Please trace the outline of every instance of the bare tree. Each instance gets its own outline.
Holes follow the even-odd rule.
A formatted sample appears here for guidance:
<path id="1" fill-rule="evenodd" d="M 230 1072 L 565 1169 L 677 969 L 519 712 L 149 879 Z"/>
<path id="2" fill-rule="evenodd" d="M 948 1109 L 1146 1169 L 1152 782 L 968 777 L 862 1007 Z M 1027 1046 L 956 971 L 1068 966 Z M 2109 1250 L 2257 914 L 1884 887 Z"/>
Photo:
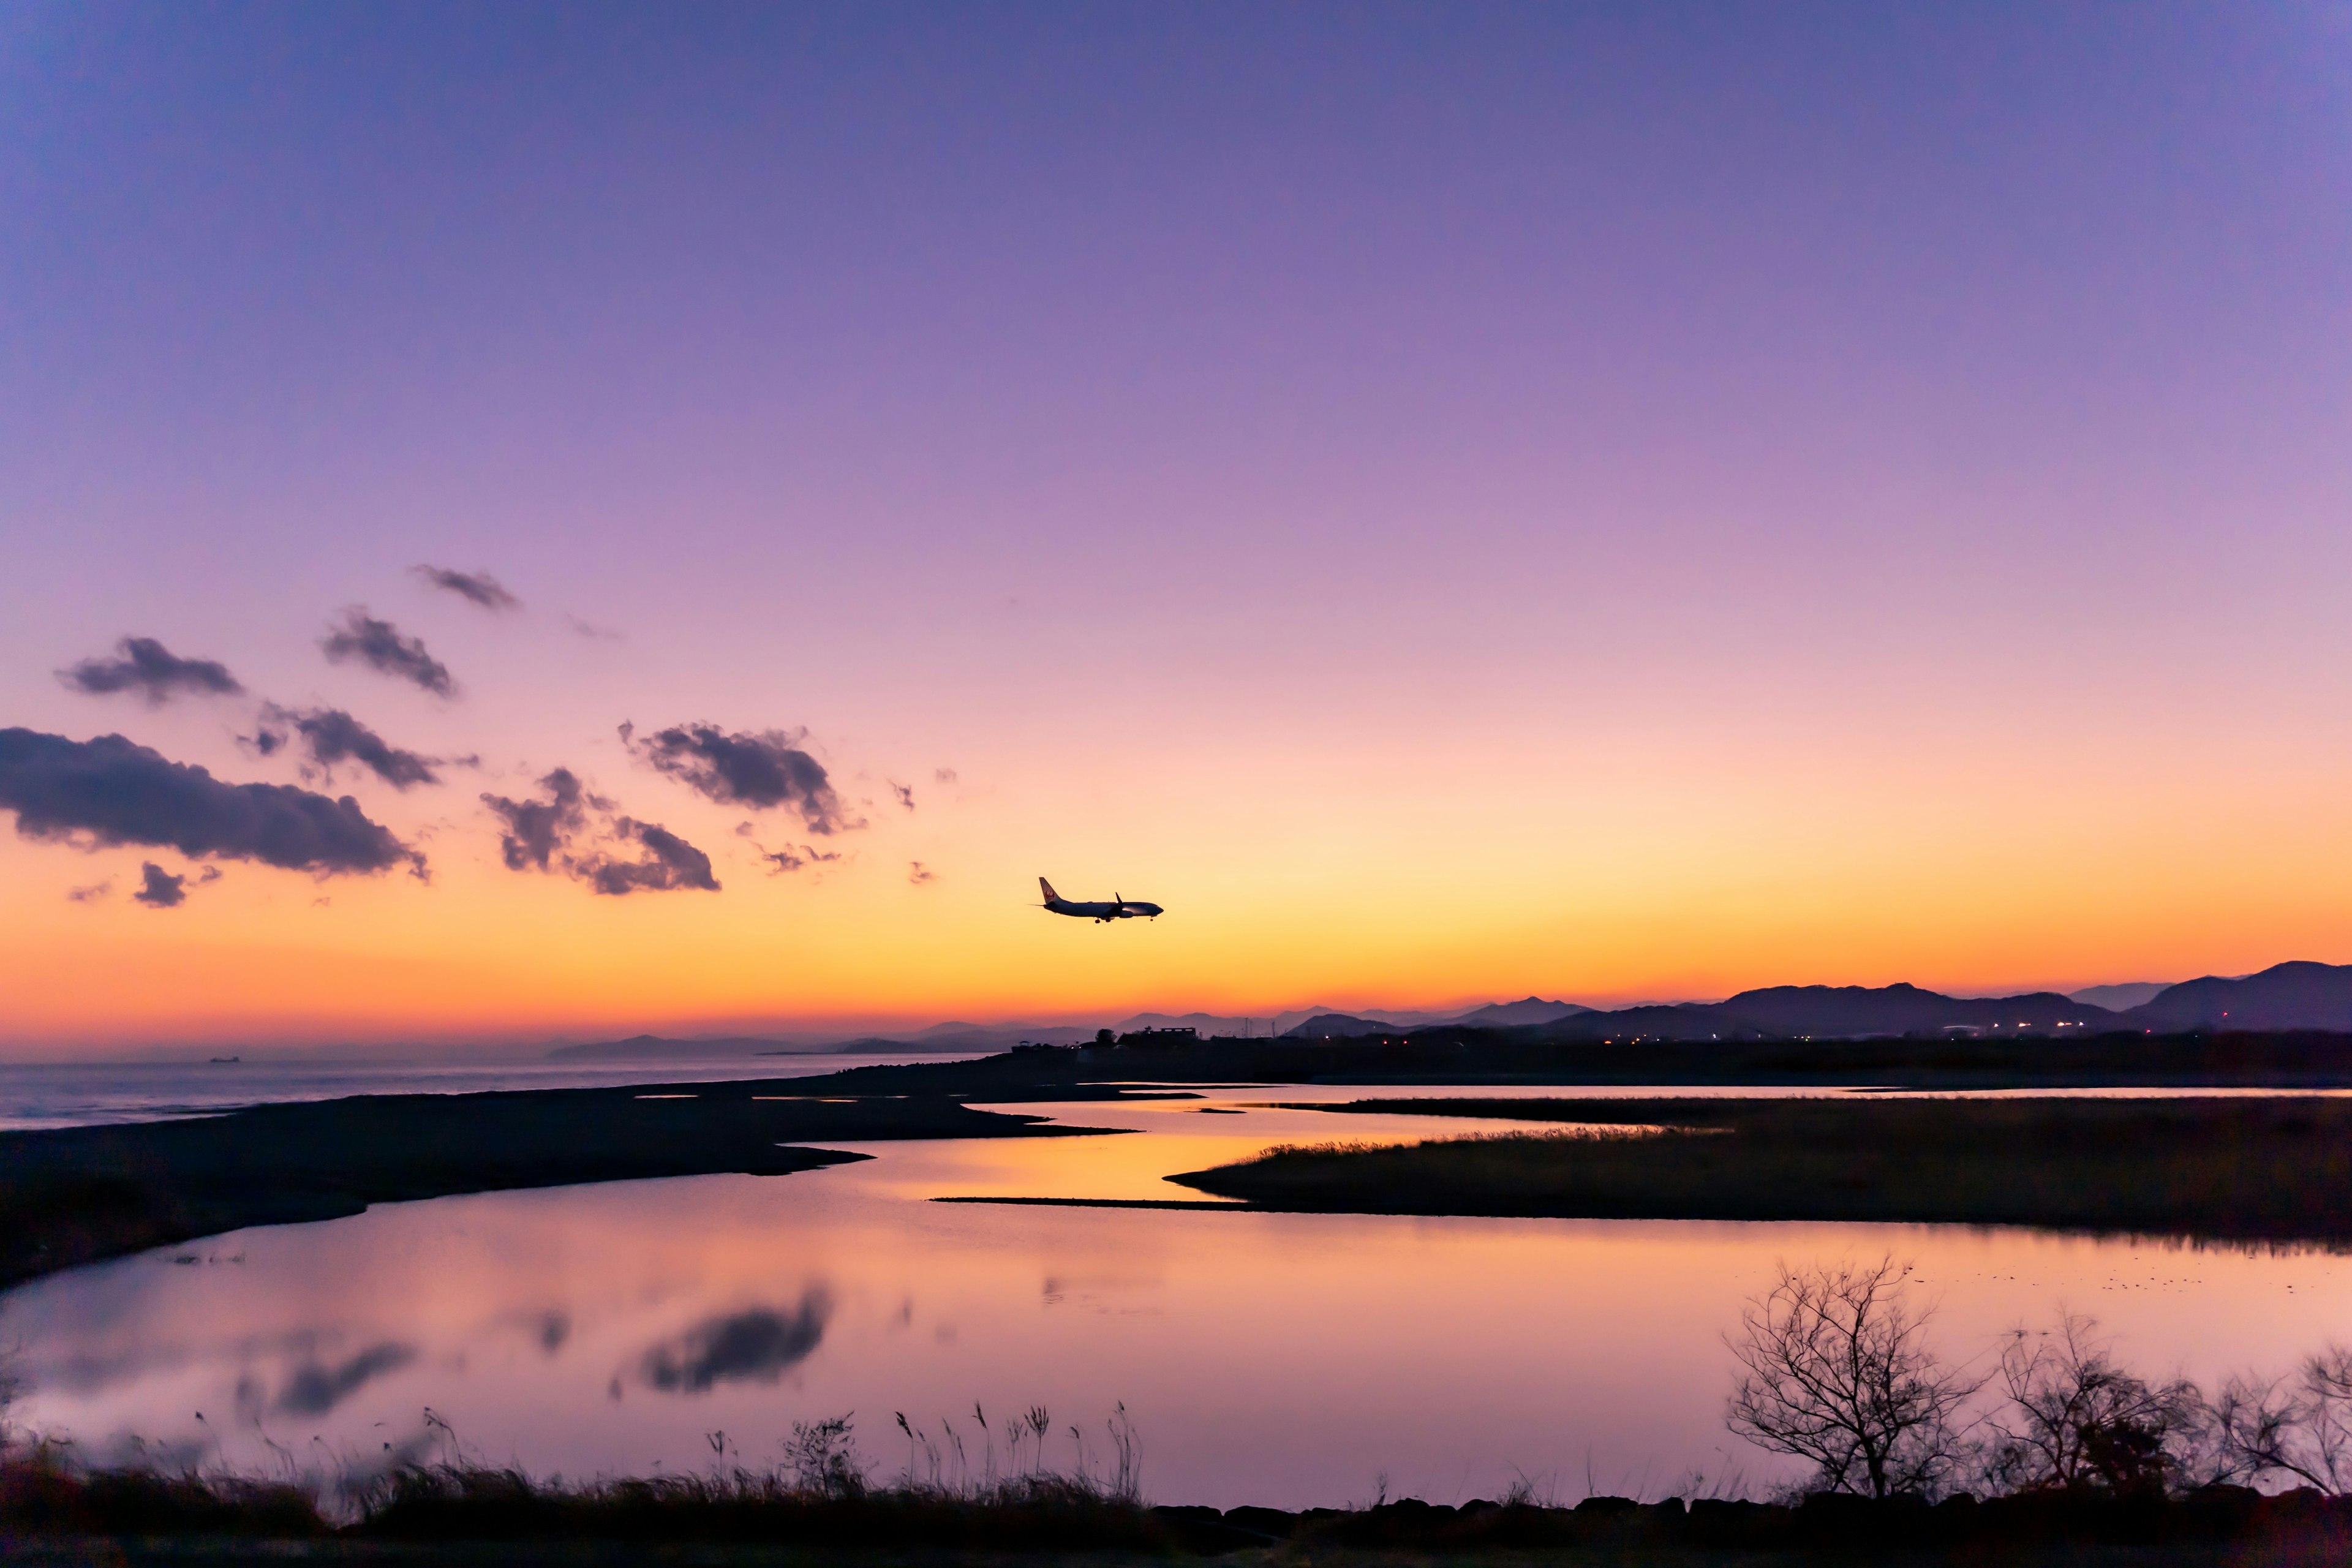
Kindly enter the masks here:
<path id="1" fill-rule="evenodd" d="M 2306 1360 L 2292 1380 L 2261 1381 L 2235 1377 L 2224 1385 L 2209 1412 L 2215 1448 L 2214 1479 L 2249 1481 L 2281 1476 L 2336 1496 L 2352 1491 L 2352 1350 L 2333 1346 Z"/>
<path id="2" fill-rule="evenodd" d="M 1727 1408 L 1731 1429 L 1764 1447 L 1810 1461 L 1815 1466 L 1814 1489 L 1885 1496 L 1940 1492 L 1962 1458 L 1965 1441 L 1955 1418 L 1982 1382 L 1942 1366 L 1924 1342 L 1930 1313 L 1912 1311 L 1905 1297 L 1909 1268 L 1887 1258 L 1874 1265 L 1790 1270 L 1783 1265 L 1776 1287 L 1746 1305 L 1739 1335 L 1726 1340 L 1743 1369 Z"/>
<path id="3" fill-rule="evenodd" d="M 2123 1371 L 2111 1361 L 2112 1345 L 2095 1337 L 2095 1320 L 2068 1313 L 2053 1332 L 2032 1336 L 2020 1328 L 2002 1351 L 1998 1375 L 2009 1397 L 2009 1407 L 1994 1423 L 1984 1471 L 1990 1489 L 2000 1491 L 2063 1490 L 2162 1495 L 2192 1474 L 2198 1440 L 2205 1430 L 2203 1398 L 2194 1384 L 2182 1380 L 2156 1387 Z"/>

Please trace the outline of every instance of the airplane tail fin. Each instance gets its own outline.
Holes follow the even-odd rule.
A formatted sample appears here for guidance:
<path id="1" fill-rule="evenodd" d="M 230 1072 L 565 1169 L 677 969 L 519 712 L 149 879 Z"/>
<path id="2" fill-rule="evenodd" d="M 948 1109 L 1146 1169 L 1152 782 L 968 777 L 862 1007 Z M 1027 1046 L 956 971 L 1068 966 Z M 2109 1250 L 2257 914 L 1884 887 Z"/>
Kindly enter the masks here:
<path id="1" fill-rule="evenodd" d="M 1048 903 L 1058 901 L 1058 896 L 1048 880 L 1040 876 L 1039 883 L 1044 898 Z"/>

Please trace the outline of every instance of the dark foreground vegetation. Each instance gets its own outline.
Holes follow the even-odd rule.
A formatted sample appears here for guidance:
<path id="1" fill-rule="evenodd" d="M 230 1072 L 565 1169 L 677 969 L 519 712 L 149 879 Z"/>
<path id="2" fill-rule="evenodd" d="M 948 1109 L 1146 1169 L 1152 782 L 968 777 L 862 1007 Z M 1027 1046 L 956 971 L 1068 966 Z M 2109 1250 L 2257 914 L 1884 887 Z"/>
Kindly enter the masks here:
<path id="1" fill-rule="evenodd" d="M 1300 1563 L 1410 1562 L 1717 1564 L 1807 1561 L 2240 1565 L 2288 1568 L 2343 1563 L 2352 1551 L 2352 1504 L 2307 1493 L 2265 1498 L 2244 1489 L 2217 1488 L 2182 1500 L 2034 1497 L 1883 1501 L 1821 1495 L 1790 1506 L 1731 1500 L 1590 1499 L 1573 1508 L 1477 1500 L 1457 1506 L 1406 1500 L 1346 1510 L 1154 1507 L 1044 1496 L 969 1505 L 890 1492 L 848 1500 L 739 1496 L 696 1482 L 619 1482 L 596 1495 L 552 1493 L 494 1476 L 452 1475 L 419 1484 L 438 1495 L 339 1529 L 301 1510 L 301 1499 L 134 1478 L 13 1483 L 0 1549 L 12 1564 L 183 1563 L 741 1563 L 838 1562 L 885 1563 L 1138 1563 L 1195 1557 Z"/>
<path id="2" fill-rule="evenodd" d="M 1311 1109 L 1502 1118 L 1581 1124 L 1578 1132 L 1453 1139 L 1378 1149 L 1341 1143 L 1273 1149 L 1253 1162 L 1174 1176 L 1171 1181 L 1265 1208 L 1317 1212 L 1587 1217 L 1999 1224 L 2109 1233 L 2165 1234 L 2237 1241 L 2352 1242 L 2352 1100 L 2321 1097 L 1985 1100 L 1833 1098 L 1769 1100 L 1381 1100 Z"/>
<path id="3" fill-rule="evenodd" d="M 977 1110 L 941 1096 L 819 1100 L 801 1079 L 767 1081 L 447 1095 L 373 1096 L 257 1107 L 217 1116 L 138 1124 L 0 1134 L 0 1288 L 62 1268 L 247 1226 L 331 1218 L 358 1213 L 373 1203 L 514 1188 L 725 1173 L 781 1175 L 863 1157 L 796 1142 L 1032 1135 L 1087 1131 L 1038 1125 L 1036 1118 Z"/>

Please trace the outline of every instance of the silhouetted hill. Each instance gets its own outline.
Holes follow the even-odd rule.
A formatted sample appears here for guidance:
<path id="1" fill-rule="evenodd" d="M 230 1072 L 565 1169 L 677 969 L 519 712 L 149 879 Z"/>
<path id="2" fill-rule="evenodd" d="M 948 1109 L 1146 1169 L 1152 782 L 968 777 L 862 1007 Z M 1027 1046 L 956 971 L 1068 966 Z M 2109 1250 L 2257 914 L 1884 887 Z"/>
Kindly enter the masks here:
<path id="1" fill-rule="evenodd" d="M 2241 1030 L 2316 1029 L 2352 1032 L 2352 966 L 2289 961 L 2247 976 L 2233 979 L 2210 976 L 2173 985 L 2148 1002 L 2122 1015 L 2126 1025 L 2160 1031 L 2210 1026 Z"/>
<path id="2" fill-rule="evenodd" d="M 1938 1030 L 1953 1026 L 2049 1028 L 2056 1025 L 2116 1024 L 2117 1017 L 2107 1010 L 2050 992 L 2000 998 L 1955 998 L 1899 982 L 1885 987 L 1779 986 L 1739 993 L 1717 1005 L 1720 1011 L 1764 1032 L 1794 1036 L 1896 1034 Z"/>
<path id="3" fill-rule="evenodd" d="M 1517 1002 L 1490 1004 L 1460 1015 L 1450 1021 L 1468 1027 L 1516 1027 L 1549 1023 L 1562 1017 L 1591 1012 L 1591 1008 L 1577 1004 L 1558 1000 L 1544 1000 L 1532 995 Z"/>
<path id="4" fill-rule="evenodd" d="M 1906 984 L 1881 987 L 1781 986 L 1746 991 L 1717 1004 L 1657 1005 L 1571 1015 L 1541 1026 L 1545 1037 L 1567 1040 L 1846 1037 L 1932 1034 L 1958 1027 L 1990 1032 L 2089 1032 L 2128 1026 L 2119 1015 L 2049 992 L 2001 998 L 1956 998 Z"/>
<path id="5" fill-rule="evenodd" d="M 1334 1013 L 1323 1013 L 1306 1020 L 1285 1033 L 1282 1037 L 1295 1039 L 1338 1039 L 1376 1036 L 1395 1036 L 1408 1032 L 1395 1023 Z"/>
<path id="6" fill-rule="evenodd" d="M 1693 1040 L 1754 1036 L 1765 1031 L 1744 1025 L 1714 1005 L 1690 1003 L 1686 1004 L 1648 1004 L 1613 1010 L 1587 1012 L 1571 1015 L 1536 1027 L 1543 1037 L 1562 1040 L 1596 1041 L 1633 1038 Z"/>

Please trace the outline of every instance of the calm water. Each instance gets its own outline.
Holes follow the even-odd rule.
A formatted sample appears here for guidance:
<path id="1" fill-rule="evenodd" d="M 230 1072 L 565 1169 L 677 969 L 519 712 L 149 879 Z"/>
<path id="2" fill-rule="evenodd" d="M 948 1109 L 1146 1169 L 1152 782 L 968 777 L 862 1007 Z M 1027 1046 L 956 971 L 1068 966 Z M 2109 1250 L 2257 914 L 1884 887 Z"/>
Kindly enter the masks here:
<path id="1" fill-rule="evenodd" d="M 530 1061 L 483 1065 L 438 1062 L 275 1062 L 0 1065 L 0 1131 L 152 1121 L 184 1115 L 213 1113 L 251 1104 L 313 1100 L 361 1094 L 478 1092 L 514 1089 L 613 1087 L 657 1079 L 720 1080 L 809 1076 L 868 1065 L 959 1059 L 930 1054 L 835 1054 L 759 1058 L 726 1057 L 662 1065 Z"/>
<path id="2" fill-rule="evenodd" d="M 1720 1425 L 1730 1362 L 1720 1337 L 1777 1265 L 1893 1253 L 1916 1261 L 1950 1354 L 1983 1354 L 2002 1329 L 2068 1308 L 2100 1317 L 2134 1366 L 2210 1380 L 2241 1368 L 2277 1369 L 2352 1328 L 2352 1259 L 2315 1253 L 2273 1255 L 1937 1227 L 1425 1219 L 930 1204 L 941 1194 L 1192 1197 L 1160 1179 L 1286 1142 L 1430 1136 L 1470 1123 L 1251 1109 L 1267 1099 L 1355 1098 L 1365 1090 L 1215 1089 L 1207 1100 L 1045 1108 L 1070 1122 L 1138 1130 L 1121 1137 L 865 1145 L 873 1161 L 782 1178 L 721 1176 L 455 1198 L 381 1207 L 349 1220 L 246 1231 L 37 1282 L 0 1299 L 0 1335 L 18 1340 L 34 1386 L 19 1418 L 104 1452 L 136 1436 L 168 1450 L 263 1466 L 275 1456 L 372 1455 L 418 1437 L 429 1405 L 478 1457 L 570 1473 L 703 1468 L 718 1430 L 748 1459 L 766 1459 L 792 1421 L 854 1411 L 863 1447 L 887 1472 L 906 1462 L 892 1416 L 956 1421 L 975 1460 L 974 1401 L 994 1418 L 1034 1404 L 1052 1411 L 1055 1460 L 1073 1458 L 1072 1422 L 1091 1431 L 1123 1400 L 1144 1437 L 1146 1488 L 1157 1500 L 1301 1505 L 1365 1500 L 1380 1486 L 1448 1501 L 1493 1494 L 1522 1472 L 1560 1494 L 1685 1490 L 1690 1474 L 1778 1473 Z"/>

